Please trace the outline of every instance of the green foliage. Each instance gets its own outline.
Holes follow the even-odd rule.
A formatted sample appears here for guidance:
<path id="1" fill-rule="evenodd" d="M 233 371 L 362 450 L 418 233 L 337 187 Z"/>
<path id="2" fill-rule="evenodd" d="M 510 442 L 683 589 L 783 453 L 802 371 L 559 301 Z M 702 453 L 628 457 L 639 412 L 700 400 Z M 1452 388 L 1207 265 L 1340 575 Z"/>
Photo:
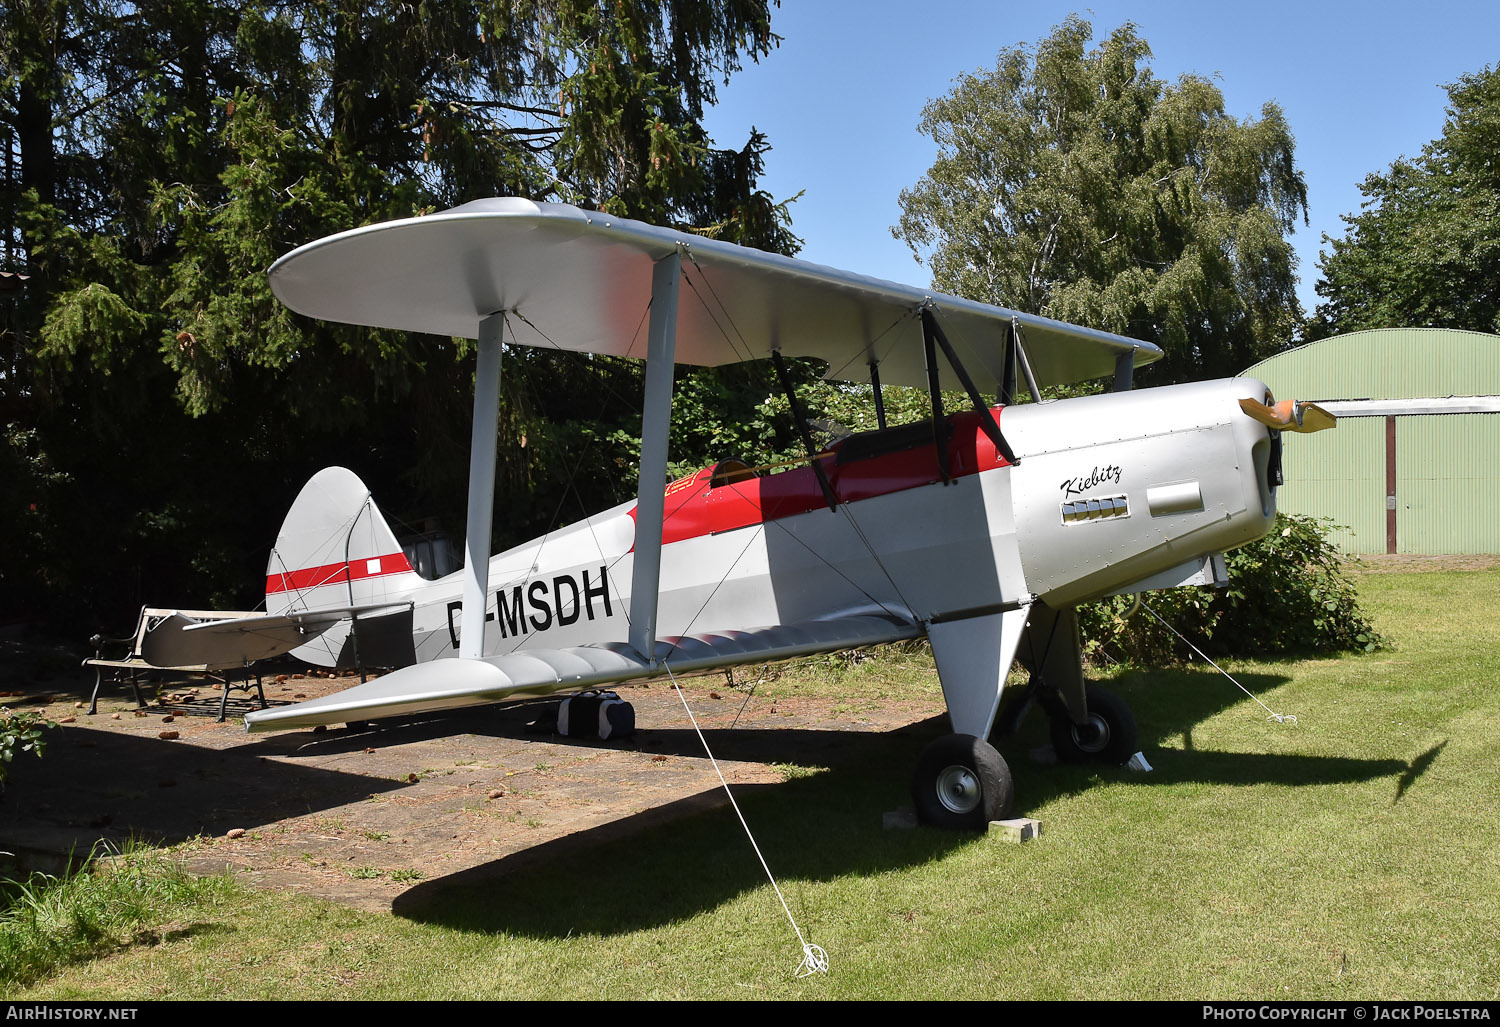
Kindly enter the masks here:
<path id="1" fill-rule="evenodd" d="M 12 422 L 0 428 L 0 481 L 5 482 L 4 496 L 0 501 L 0 538 L 7 538 L 10 549 L 25 555 L 25 562 L 15 566 L 0 561 L 0 593 L 9 594 L 21 609 L 37 610 L 40 593 L 64 583 L 56 577 L 64 561 L 58 559 L 59 541 L 51 514 L 56 497 L 65 493 L 69 484 L 69 477 L 57 469 L 41 446 L 37 430 Z"/>
<path id="2" fill-rule="evenodd" d="M 1448 86 L 1449 105 L 1442 137 L 1426 145 L 1418 158 L 1396 160 L 1385 173 L 1369 175 L 1360 187 L 1365 199 L 1362 212 L 1343 217 L 1347 228 L 1344 239 L 1323 238 L 1332 248 L 1323 257 L 1317 291 L 1323 300 L 1309 329 L 1309 338 L 1366 329 L 1411 325 L 1500 332 L 1500 170 L 1494 156 L 1500 149 L 1500 69 L 1491 67 Z"/>
<path id="3" fill-rule="evenodd" d="M 1263 539 L 1225 554 L 1229 583 L 1226 589 L 1182 588 L 1145 593 L 1141 599 L 1162 619 L 1208 654 L 1259 658 L 1291 654 L 1373 651 L 1390 645 L 1361 611 L 1354 585 L 1343 572 L 1341 555 L 1328 539 L 1328 520 L 1279 513 L 1272 529 Z M 1143 609 L 1131 613 L 1135 600 L 1127 595 L 1080 606 L 1080 625 L 1089 657 L 1146 665 L 1168 665 L 1189 655 L 1187 647 L 1163 624 Z"/>
<path id="4" fill-rule="evenodd" d="M 0 706 L 0 790 L 2 790 L 8 777 L 10 765 L 17 753 L 33 752 L 39 759 L 45 751 L 46 739 L 43 733 L 43 728 L 56 728 L 56 724 L 43 718 L 40 713 L 28 711 L 14 713 Z"/>
<path id="5" fill-rule="evenodd" d="M 337 231 L 498 194 L 571 202 L 793 254 L 788 208 L 757 187 L 769 143 L 751 128 L 741 145 L 719 148 L 701 125 L 718 83 L 778 45 L 769 25 L 774 0 L 632 0 L 604 5 L 588 0 L 282 3 L 173 0 L 147 5 L 32 0 L 0 8 L 0 244 L 0 268 L 31 275 L 23 290 L 0 303 L 0 424 L 9 425 L 0 461 L 6 484 L 0 526 L 46 532 L 48 547 L 9 546 L 0 562 L 0 612 L 65 622 L 75 631 L 117 626 L 148 600 L 244 607 L 255 604 L 268 536 L 303 480 L 328 463 L 354 467 L 400 519 L 462 525 L 469 419 L 474 347 L 444 339 L 310 322 L 289 312 L 271 296 L 265 270 L 292 247 Z M 492 544 L 509 545 L 633 493 L 641 382 L 637 363 L 514 350 L 506 356 L 498 483 L 505 505 Z M 684 377 L 683 392 L 702 397 L 674 457 L 695 462 L 718 448 L 778 447 L 782 441 L 754 412 L 760 400 L 732 375 L 710 370 Z"/>
<path id="6" fill-rule="evenodd" d="M 573 202 L 663 223 L 680 222 L 749 244 L 792 252 L 786 209 L 754 186 L 768 145 L 753 131 L 742 150 L 714 150 L 701 125 L 703 105 L 713 99 L 715 82 L 773 47 L 767 0 L 719 0 L 687 6 L 642 0 L 604 6 L 588 1 L 412 5 L 384 0 L 297 5 L 175 1 L 134 11 L 82 4 L 38 33 L 0 32 L 0 54 L 23 69 L 3 82 L 15 105 L 47 84 L 39 115 L 72 129 L 58 137 L 25 138 L 13 113 L 24 169 L 50 168 L 46 181 L 6 180 L 7 227 L 29 267 L 51 273 L 33 289 L 43 321 L 34 351 L 68 364 L 79 351 L 104 356 L 152 337 L 177 378 L 179 399 L 193 415 L 217 409 L 239 396 L 248 368 L 292 371 L 288 401 L 295 413 L 351 418 L 360 404 L 332 411 L 299 387 L 348 362 L 369 376 L 360 386 L 404 395 L 419 358 L 400 334 L 305 326 L 273 301 L 264 269 L 298 243 L 365 223 L 416 214 L 499 193 Z M 87 211 L 77 194 L 80 168 L 103 169 L 109 201 Z M 60 50 L 73 59 L 62 75 L 28 57 Z M 72 46 L 87 35 L 110 54 Z"/>
<path id="7" fill-rule="evenodd" d="M 1171 85 L 1154 77 L 1150 49 L 1128 22 L 1091 51 L 1092 25 L 1072 15 L 1034 47 L 1002 50 L 992 71 L 960 75 L 952 92 L 927 104 L 919 128 L 937 143 L 939 157 L 921 181 L 901 194 L 902 216 L 894 231 L 932 270 L 934 287 L 974 299 L 1095 327 L 1158 343 L 1168 355 L 1143 373 L 1149 383 L 1232 375 L 1289 339 L 1302 314 L 1295 295 L 1295 256 L 1285 236 L 1306 213 L 1306 184 L 1294 164 L 1292 136 L 1278 105 L 1265 103 L 1259 121 L 1228 116 L 1220 90 L 1207 80 L 1187 74 Z"/>
<path id="8" fill-rule="evenodd" d="M 42 979 L 63 966 L 102 955 L 137 944 L 158 944 L 165 925 L 201 917 L 209 908 L 236 893 L 231 878 L 196 878 L 177 864 L 150 850 L 132 848 L 111 859 L 92 858 L 60 877 L 35 873 L 24 881 L 0 880 L 0 988 L 13 995 L 16 988 Z"/>

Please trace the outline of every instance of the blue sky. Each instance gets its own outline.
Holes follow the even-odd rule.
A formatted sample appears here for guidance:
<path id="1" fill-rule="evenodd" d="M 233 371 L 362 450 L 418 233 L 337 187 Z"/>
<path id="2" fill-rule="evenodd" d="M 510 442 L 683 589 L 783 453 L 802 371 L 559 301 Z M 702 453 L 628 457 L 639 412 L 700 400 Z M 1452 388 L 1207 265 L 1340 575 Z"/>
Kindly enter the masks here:
<path id="1" fill-rule="evenodd" d="M 752 124 L 767 133 L 772 147 L 762 185 L 781 199 L 806 190 L 793 207 L 794 231 L 805 240 L 803 259 L 909 284 L 927 284 L 928 273 L 888 231 L 899 217 L 898 194 L 915 183 L 932 163 L 935 148 L 915 130 L 925 101 L 948 91 L 958 73 L 991 67 L 1000 48 L 1035 43 L 1074 10 L 1092 21 L 1096 41 L 1129 20 L 1153 49 L 1153 72 L 1168 82 L 1188 72 L 1215 79 L 1233 116 L 1256 117 L 1268 99 L 1281 104 L 1295 137 L 1297 162 L 1308 183 L 1310 222 L 1291 237 L 1299 257 L 1299 298 L 1312 310 L 1321 235 L 1343 236 L 1342 215 L 1359 209 L 1359 181 L 1442 134 L 1447 98 L 1442 86 L 1500 60 L 1500 2 L 1347 3 L 1273 0 L 1250 4 L 1094 0 L 1087 8 L 1066 3 L 963 0 L 784 0 L 771 25 L 784 42 L 761 63 L 749 65 L 719 89 L 719 105 L 708 115 L 708 129 L 720 145 L 742 145 Z"/>

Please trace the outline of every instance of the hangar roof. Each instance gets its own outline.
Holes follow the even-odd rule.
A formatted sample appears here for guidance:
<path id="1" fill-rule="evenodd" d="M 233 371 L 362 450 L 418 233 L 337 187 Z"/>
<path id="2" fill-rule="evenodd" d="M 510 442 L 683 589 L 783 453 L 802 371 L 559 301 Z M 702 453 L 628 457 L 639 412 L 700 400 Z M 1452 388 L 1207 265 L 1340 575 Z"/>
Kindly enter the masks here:
<path id="1" fill-rule="evenodd" d="M 1243 375 L 1263 380 L 1278 397 L 1320 401 L 1360 399 L 1411 399 L 1458 396 L 1500 396 L 1500 336 L 1463 330 L 1424 328 L 1394 328 L 1356 332 L 1325 339 L 1277 354 L 1243 371 Z"/>

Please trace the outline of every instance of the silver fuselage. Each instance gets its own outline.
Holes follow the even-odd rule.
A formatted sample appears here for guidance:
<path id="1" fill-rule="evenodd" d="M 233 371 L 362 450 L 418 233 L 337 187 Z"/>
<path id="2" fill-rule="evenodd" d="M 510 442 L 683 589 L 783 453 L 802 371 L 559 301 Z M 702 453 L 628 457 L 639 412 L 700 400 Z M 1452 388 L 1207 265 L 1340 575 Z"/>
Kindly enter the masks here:
<path id="1" fill-rule="evenodd" d="M 1057 609 L 1123 590 L 1263 536 L 1275 514 L 1271 432 L 1238 409 L 1239 398 L 1265 399 L 1265 386 L 1252 379 L 1231 379 L 1007 407 L 998 421 L 1019 462 L 923 483 L 893 482 L 862 481 L 864 497 L 781 516 L 766 508 L 747 523 L 720 516 L 714 504 L 745 503 L 745 483 L 710 488 L 706 475 L 669 485 L 658 616 L 659 637 L 805 622 L 880 611 L 924 623 L 971 616 L 1040 599 Z M 635 530 L 634 503 L 609 510 L 490 558 L 485 655 L 627 640 Z M 410 572 L 328 585 L 301 593 L 302 604 L 412 602 L 415 653 L 418 663 L 458 654 L 460 574 L 429 582 Z M 327 665 L 337 660 L 342 641 L 335 632 L 297 655 Z M 832 471 L 840 488 L 866 467 L 855 462 Z M 674 519 L 697 516 L 703 528 L 674 532 Z M 691 492 L 688 503 L 673 508 L 673 490 Z"/>

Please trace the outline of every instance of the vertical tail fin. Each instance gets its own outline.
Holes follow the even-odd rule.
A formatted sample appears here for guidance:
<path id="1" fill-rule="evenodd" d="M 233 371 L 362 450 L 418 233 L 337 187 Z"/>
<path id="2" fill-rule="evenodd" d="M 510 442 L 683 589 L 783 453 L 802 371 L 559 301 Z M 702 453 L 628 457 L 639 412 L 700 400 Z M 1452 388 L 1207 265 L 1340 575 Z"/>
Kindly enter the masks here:
<path id="1" fill-rule="evenodd" d="M 277 613 L 378 603 L 391 597 L 397 589 L 409 588 L 415 575 L 407 558 L 363 482 L 353 472 L 341 467 L 328 467 L 315 474 L 302 489 L 285 517 L 268 563 L 266 589 L 267 612 Z"/>

